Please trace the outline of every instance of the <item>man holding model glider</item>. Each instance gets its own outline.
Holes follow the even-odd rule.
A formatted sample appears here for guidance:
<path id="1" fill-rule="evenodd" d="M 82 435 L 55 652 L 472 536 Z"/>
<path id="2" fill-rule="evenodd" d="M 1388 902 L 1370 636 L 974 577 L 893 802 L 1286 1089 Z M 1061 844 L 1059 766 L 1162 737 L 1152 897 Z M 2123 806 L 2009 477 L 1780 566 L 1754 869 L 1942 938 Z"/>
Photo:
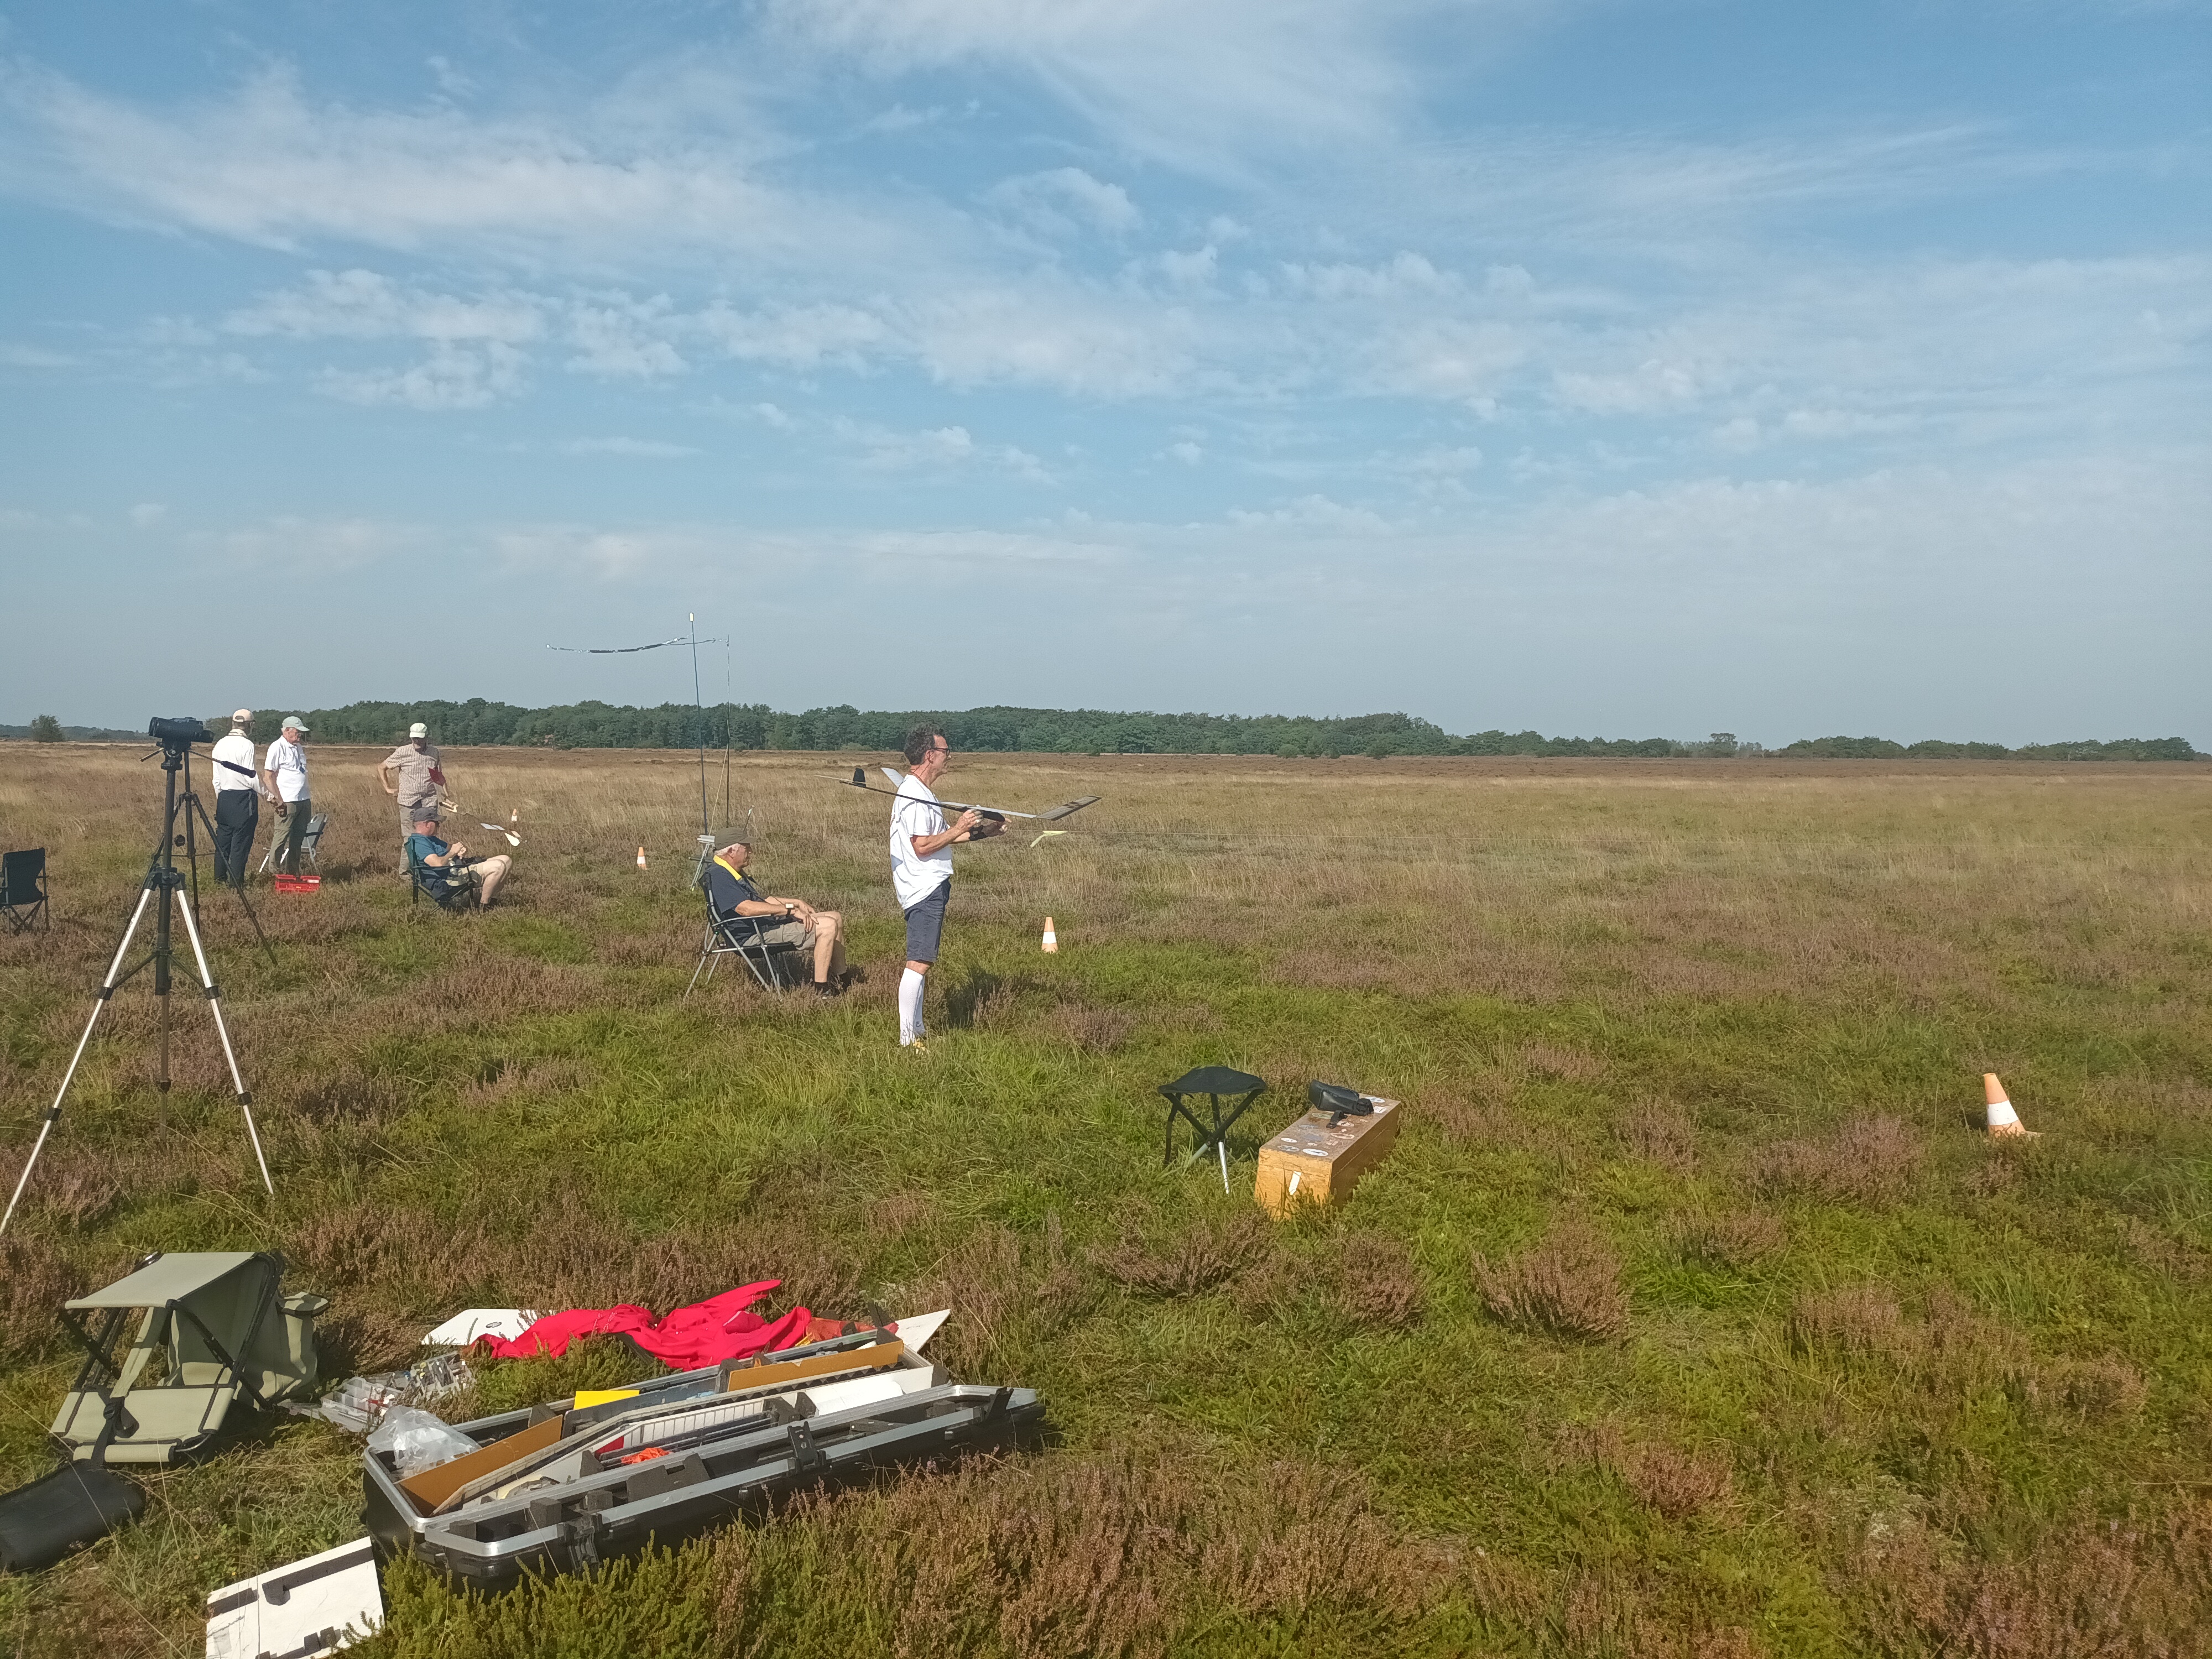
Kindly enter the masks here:
<path id="1" fill-rule="evenodd" d="M 900 1044 L 926 1053 L 922 1007 L 927 974 L 938 957 L 952 873 L 951 846 L 1000 834 L 1005 825 L 970 807 L 948 827 L 932 787 L 946 769 L 951 750 L 945 735 L 933 726 L 921 725 L 908 732 L 902 752 L 911 769 L 899 785 L 889 836 L 895 890 L 907 921 L 907 959 L 899 988 Z"/>

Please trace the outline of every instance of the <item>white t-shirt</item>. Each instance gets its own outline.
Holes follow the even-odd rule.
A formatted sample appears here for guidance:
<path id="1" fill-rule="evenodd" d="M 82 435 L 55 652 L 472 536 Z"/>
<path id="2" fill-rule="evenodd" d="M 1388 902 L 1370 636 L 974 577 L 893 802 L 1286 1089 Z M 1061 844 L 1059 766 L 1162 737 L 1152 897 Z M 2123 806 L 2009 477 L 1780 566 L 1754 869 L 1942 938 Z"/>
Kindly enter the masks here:
<path id="1" fill-rule="evenodd" d="M 250 738 L 240 728 L 234 727 L 211 747 L 210 753 L 215 763 L 229 763 L 211 767 L 216 791 L 254 790 L 258 785 L 254 766 L 255 750 Z"/>
<path id="2" fill-rule="evenodd" d="M 275 775 L 279 799 L 288 803 L 310 799 L 306 757 L 302 744 L 279 738 L 268 746 L 264 769 Z"/>
<path id="3" fill-rule="evenodd" d="M 952 877 L 953 868 L 950 846 L 923 857 L 915 854 L 912 838 L 941 833 L 947 825 L 936 798 L 928 787 L 909 774 L 902 779 L 898 789 L 899 803 L 894 806 L 890 830 L 890 847 L 896 895 L 902 909 L 911 908 Z"/>

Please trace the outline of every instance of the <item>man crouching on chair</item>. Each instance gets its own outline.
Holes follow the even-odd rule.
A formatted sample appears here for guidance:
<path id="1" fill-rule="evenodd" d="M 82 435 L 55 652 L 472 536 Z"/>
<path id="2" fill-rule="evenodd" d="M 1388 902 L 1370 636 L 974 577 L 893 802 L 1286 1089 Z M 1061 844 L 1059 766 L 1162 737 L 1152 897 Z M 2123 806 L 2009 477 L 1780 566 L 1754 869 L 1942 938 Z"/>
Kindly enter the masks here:
<path id="1" fill-rule="evenodd" d="M 415 833 L 407 839 L 406 850 L 410 859 L 419 862 L 428 873 L 425 882 L 441 899 L 465 873 L 476 878 L 478 908 L 488 908 L 512 866 L 512 860 L 507 854 L 471 860 L 464 844 L 449 844 L 437 836 L 438 821 L 427 816 L 415 821 Z"/>
<path id="2" fill-rule="evenodd" d="M 842 992 L 846 956 L 842 914 L 817 908 L 801 900 L 762 895 L 745 872 L 752 850 L 743 840 L 731 840 L 715 853 L 707 872 L 710 900 L 716 915 L 724 917 L 782 917 L 779 924 L 762 929 L 758 937 L 764 945 L 812 948 L 814 989 L 826 998 Z"/>

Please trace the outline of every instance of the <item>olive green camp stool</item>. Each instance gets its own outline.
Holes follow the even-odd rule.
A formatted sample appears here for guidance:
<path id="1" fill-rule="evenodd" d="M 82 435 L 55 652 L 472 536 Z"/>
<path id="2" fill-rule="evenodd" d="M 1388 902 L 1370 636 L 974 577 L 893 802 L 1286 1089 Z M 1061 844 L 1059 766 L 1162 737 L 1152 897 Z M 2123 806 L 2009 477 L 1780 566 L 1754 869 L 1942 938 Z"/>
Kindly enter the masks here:
<path id="1" fill-rule="evenodd" d="M 284 1258 L 275 1253 L 180 1252 L 153 1255 L 114 1285 L 64 1304 L 62 1316 L 88 1356 L 51 1429 L 75 1460 L 88 1460 L 110 1424 L 111 1405 L 121 1407 L 100 1453 L 107 1463 L 168 1463 L 192 1457 L 219 1434 L 231 1409 L 241 1398 L 263 1409 L 313 1391 L 317 1377 L 313 1324 L 329 1300 L 313 1293 L 282 1293 Z"/>

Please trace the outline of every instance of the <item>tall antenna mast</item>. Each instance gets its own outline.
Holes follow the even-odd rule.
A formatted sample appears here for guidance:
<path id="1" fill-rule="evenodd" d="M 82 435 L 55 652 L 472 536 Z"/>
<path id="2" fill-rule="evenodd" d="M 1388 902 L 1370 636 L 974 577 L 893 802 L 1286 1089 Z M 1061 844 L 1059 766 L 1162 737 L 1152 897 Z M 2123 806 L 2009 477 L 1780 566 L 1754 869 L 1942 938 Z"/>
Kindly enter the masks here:
<path id="1" fill-rule="evenodd" d="M 697 714 L 702 840 L 712 839 L 708 795 L 706 755 L 706 733 L 696 648 L 698 641 L 696 632 L 696 613 L 687 613 L 691 657 L 695 680 L 695 708 Z"/>

